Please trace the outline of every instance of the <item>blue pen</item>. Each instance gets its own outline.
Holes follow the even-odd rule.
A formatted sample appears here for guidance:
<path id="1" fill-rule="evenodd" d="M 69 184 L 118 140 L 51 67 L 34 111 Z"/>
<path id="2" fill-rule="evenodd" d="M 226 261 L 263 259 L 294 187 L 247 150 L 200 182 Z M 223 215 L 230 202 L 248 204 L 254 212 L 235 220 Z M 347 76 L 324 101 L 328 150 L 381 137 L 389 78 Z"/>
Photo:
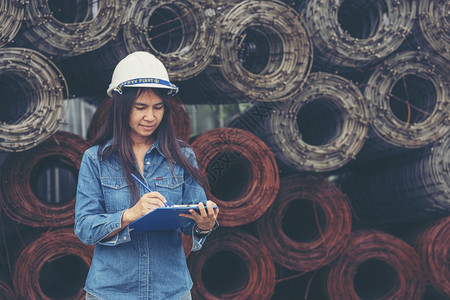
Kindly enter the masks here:
<path id="1" fill-rule="evenodd" d="M 138 178 L 133 174 L 131 174 L 132 177 L 145 188 L 148 192 L 152 192 L 152 190 L 144 183 Z M 165 207 L 168 207 L 167 203 L 164 203 Z"/>

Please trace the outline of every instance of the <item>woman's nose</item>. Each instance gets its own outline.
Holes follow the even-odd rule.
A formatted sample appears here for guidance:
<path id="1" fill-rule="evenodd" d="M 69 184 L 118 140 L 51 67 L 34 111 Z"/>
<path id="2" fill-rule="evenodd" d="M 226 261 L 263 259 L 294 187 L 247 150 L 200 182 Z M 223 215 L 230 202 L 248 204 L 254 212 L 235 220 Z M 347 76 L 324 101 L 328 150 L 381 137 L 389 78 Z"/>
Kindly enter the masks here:
<path id="1" fill-rule="evenodd" d="M 144 119 L 149 120 L 154 120 L 155 118 L 155 116 L 152 110 L 150 110 L 146 112 L 144 116 Z"/>

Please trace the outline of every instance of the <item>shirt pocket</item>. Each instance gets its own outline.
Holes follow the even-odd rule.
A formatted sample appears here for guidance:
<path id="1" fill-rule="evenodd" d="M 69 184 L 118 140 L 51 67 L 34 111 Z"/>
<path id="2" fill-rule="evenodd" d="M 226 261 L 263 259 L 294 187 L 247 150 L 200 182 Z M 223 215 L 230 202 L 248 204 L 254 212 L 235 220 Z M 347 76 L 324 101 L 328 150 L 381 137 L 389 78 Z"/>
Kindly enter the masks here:
<path id="1" fill-rule="evenodd" d="M 167 200 L 169 205 L 178 204 L 182 204 L 182 196 L 184 180 L 183 176 L 169 176 L 163 177 L 159 177 L 155 178 L 155 184 L 157 191 L 163 195 Z"/>
<path id="2" fill-rule="evenodd" d="M 129 208 L 130 204 L 130 190 L 127 182 L 124 177 L 102 177 L 101 180 L 102 188 L 105 202 L 105 206 L 106 212 L 110 213 L 120 211 Z"/>

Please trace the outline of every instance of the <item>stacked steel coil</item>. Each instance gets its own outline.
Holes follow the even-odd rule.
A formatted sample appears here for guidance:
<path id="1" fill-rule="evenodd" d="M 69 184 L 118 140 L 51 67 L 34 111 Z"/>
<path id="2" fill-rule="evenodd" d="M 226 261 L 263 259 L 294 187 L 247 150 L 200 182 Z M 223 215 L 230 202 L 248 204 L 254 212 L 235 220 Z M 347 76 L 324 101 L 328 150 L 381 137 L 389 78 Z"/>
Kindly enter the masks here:
<path id="1" fill-rule="evenodd" d="M 275 202 L 257 222 L 258 235 L 261 241 L 271 252 L 274 258 L 275 262 L 288 269 L 305 272 L 315 270 L 327 265 L 339 256 L 346 248 L 351 231 L 352 224 L 350 207 L 345 196 L 340 189 L 331 182 L 324 178 L 316 176 L 296 175 L 281 178 L 279 191 Z"/>
<path id="2" fill-rule="evenodd" d="M 5 0 L 0 2 L 0 47 L 4 46 L 11 42 L 18 32 L 24 18 L 24 4 L 22 0 Z"/>
<path id="3" fill-rule="evenodd" d="M 306 23 L 311 33 L 311 38 L 315 47 L 315 57 L 322 62 L 321 66 L 330 70 L 329 64 L 336 68 L 344 70 L 348 69 L 359 68 L 376 63 L 398 49 L 412 29 L 416 14 L 416 1 L 382 0 L 378 1 L 310 0 L 303 12 Z"/>
<path id="4" fill-rule="evenodd" d="M 288 99 L 300 89 L 308 76 L 312 63 L 312 46 L 308 33 L 300 16 L 295 10 L 281 2 L 268 0 L 264 1 L 247 0 L 240 2 L 234 1 L 232 5 L 225 6 L 220 26 L 221 35 L 217 58 L 197 77 L 190 81 L 180 83 L 180 95 L 187 103 L 199 103 L 249 101 L 265 101 L 270 102 Z"/>
<path id="5" fill-rule="evenodd" d="M 425 290 L 425 282 L 420 264 L 420 258 L 413 248 L 402 240 L 396 237 L 380 231 L 370 230 L 362 230 L 354 233 L 350 240 L 345 252 L 332 263 L 327 278 L 327 292 L 330 300 L 367 299 L 421 299 Z"/>
<path id="6" fill-rule="evenodd" d="M 367 100 L 371 122 L 370 131 L 370 137 L 362 154 L 369 158 L 371 154 L 376 158 L 386 153 L 390 155 L 398 148 L 419 148 L 427 145 L 442 137 L 450 131 L 450 81 L 450 71 L 444 59 L 431 53 L 410 51 L 399 53 L 387 59 L 374 70 L 367 83 L 364 93 Z"/>
<path id="7" fill-rule="evenodd" d="M 73 56 L 98 49 L 116 36 L 121 26 L 125 8 L 126 0 L 86 1 L 75 1 L 70 3 L 70 5 L 66 2 L 43 0 L 37 0 L 28 2 L 25 8 L 25 15 L 26 19 L 19 34 L 16 36 L 15 43 L 20 46 L 38 50 L 57 59 Z"/>
<path id="8" fill-rule="evenodd" d="M 448 1 L 444 0 L 422 0 L 418 2 L 418 7 L 417 18 L 418 30 L 414 34 L 414 38 L 422 49 L 430 49 L 429 51 L 433 50 L 436 54 L 440 55 L 450 61 L 450 23 L 448 20 Z"/>
<path id="9" fill-rule="evenodd" d="M 91 263 L 93 248 L 92 246 L 87 246 L 81 243 L 70 228 L 65 228 L 46 232 L 40 235 L 31 242 L 28 242 L 20 252 L 16 261 L 13 279 L 14 289 L 17 297 L 21 299 L 84 299 L 85 295 L 83 288 L 88 269 Z"/>
<path id="10" fill-rule="evenodd" d="M 168 70 L 171 80 L 176 81 L 186 80 L 197 75 L 207 67 L 213 59 L 220 37 L 217 27 L 218 15 L 213 1 L 207 0 L 171 0 L 167 1 L 149 0 L 140 1 L 133 0 L 126 11 L 126 18 L 123 30 L 123 43 L 128 53 L 140 50 L 146 50 L 154 54 L 161 60 Z"/>
<path id="11" fill-rule="evenodd" d="M 417 236 L 415 243 L 415 248 L 421 259 L 423 269 L 431 286 L 442 296 L 450 297 L 450 269 L 448 257 L 449 253 L 450 221 L 450 215 L 437 221 L 430 225 Z"/>
<path id="12" fill-rule="evenodd" d="M 124 23 L 116 38 L 98 49 L 85 54 L 58 62 L 58 66 L 67 74 L 67 79 L 72 92 L 80 96 L 87 95 L 94 93 L 103 94 L 110 82 L 113 69 L 120 60 L 130 53 L 136 51 L 147 51 L 154 54 L 157 58 L 161 60 L 167 69 L 171 81 L 186 80 L 197 75 L 204 70 L 211 61 L 215 53 L 220 35 L 216 24 L 220 18 L 216 15 L 220 14 L 215 8 L 214 1 L 208 0 L 178 0 L 162 1 L 154 0 L 136 1 L 132 0 L 124 12 Z"/>
<path id="13" fill-rule="evenodd" d="M 77 174 L 81 163 L 82 156 L 88 145 L 86 141 L 77 135 L 65 132 L 58 132 L 38 146 L 24 152 L 10 154 L 3 163 L 0 175 L 0 190 L 1 194 L 0 203 L 6 215 L 14 221 L 34 227 L 57 227 L 70 225 L 74 222 L 75 188 Z M 38 197 L 39 188 L 45 181 L 40 181 L 40 175 L 45 175 L 46 170 L 53 167 L 60 171 L 59 175 L 64 171 L 69 174 L 64 180 L 66 185 L 72 183 L 72 186 L 66 186 L 67 190 L 73 190 L 70 199 L 59 199 L 59 202 L 55 201 L 50 202 L 47 198 Z M 63 191 L 55 190 L 56 200 Z M 47 194 L 51 192 L 51 187 L 47 187 L 47 191 L 39 194 Z M 57 175 L 55 180 L 60 180 Z"/>
<path id="14" fill-rule="evenodd" d="M 253 107 L 231 122 L 228 126 L 242 128 L 252 131 L 267 143 L 275 153 L 279 166 L 290 170 L 324 172 L 338 169 L 354 159 L 364 144 L 367 137 L 368 127 L 368 114 L 364 99 L 359 89 L 351 81 L 339 76 L 326 73 L 311 73 L 303 89 L 291 100 L 272 104 L 257 104 Z"/>
<path id="15" fill-rule="evenodd" d="M 392 226 L 400 224 L 410 224 L 416 222 L 421 222 L 438 217 L 448 215 L 450 211 L 449 193 L 450 189 L 449 171 L 450 155 L 450 134 L 444 139 L 440 140 L 424 148 L 413 150 L 399 157 L 383 161 L 378 161 L 370 166 L 370 173 L 365 167 L 354 171 L 353 174 L 344 179 L 342 185 L 343 189 L 348 195 L 356 214 L 361 222 L 373 226 Z"/>
<path id="16" fill-rule="evenodd" d="M 173 112 L 172 116 L 177 116 L 173 118 L 173 120 L 178 136 L 181 140 L 188 142 L 190 137 L 190 119 L 189 114 L 186 108 L 178 97 L 169 96 L 168 99 L 170 108 Z M 111 98 L 109 97 L 103 100 L 98 106 L 95 112 L 90 121 L 87 134 L 87 139 L 93 141 L 101 127 L 109 116 L 111 103 Z"/>
<path id="17" fill-rule="evenodd" d="M 64 117 L 63 99 L 69 94 L 66 82 L 62 74 L 52 62 L 41 54 L 33 50 L 22 48 L 0 48 L 0 92 L 2 96 L 0 118 L 0 150 L 11 152 L 24 151 L 37 145 L 53 134 L 58 128 Z"/>
<path id="18" fill-rule="evenodd" d="M 273 293 L 275 282 L 275 266 L 270 253 L 262 243 L 256 238 L 243 230 L 235 229 L 231 230 L 221 228 L 212 234 L 199 253 L 193 252 L 188 259 L 188 266 L 190 270 L 194 284 L 192 291 L 193 299 L 209 299 L 213 300 L 224 299 L 269 299 Z"/>
<path id="19" fill-rule="evenodd" d="M 9 299 L 14 299 L 14 293 L 10 286 L 4 282 L 2 281 L 0 281 L 0 299 L 11 300 Z"/>
<path id="20" fill-rule="evenodd" d="M 262 216 L 275 199 L 279 188 L 279 177 L 277 165 L 272 151 L 258 137 L 247 131 L 235 128 L 218 128 L 204 133 L 197 137 L 192 144 L 198 160 L 199 169 L 207 179 L 205 183 L 205 190 L 208 198 L 216 203 L 222 209 L 218 220 L 222 226 L 238 226 L 250 223 Z"/>

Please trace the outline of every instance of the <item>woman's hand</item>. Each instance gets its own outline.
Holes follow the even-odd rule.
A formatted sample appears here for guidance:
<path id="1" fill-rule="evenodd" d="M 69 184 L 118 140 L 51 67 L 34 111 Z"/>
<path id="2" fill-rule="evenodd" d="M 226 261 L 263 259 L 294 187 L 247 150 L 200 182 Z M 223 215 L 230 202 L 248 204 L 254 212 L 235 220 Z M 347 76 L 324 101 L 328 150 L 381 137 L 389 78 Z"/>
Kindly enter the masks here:
<path id="1" fill-rule="evenodd" d="M 219 208 L 213 208 L 213 206 L 218 206 L 213 202 L 209 200 L 206 203 L 206 209 L 202 202 L 198 203 L 199 211 L 201 213 L 197 213 L 194 209 L 189 210 L 190 214 L 180 214 L 181 216 L 189 218 L 195 221 L 197 225 L 196 225 L 199 230 L 206 231 L 211 230 L 215 224 L 219 213 Z"/>
<path id="2" fill-rule="evenodd" d="M 158 192 L 151 192 L 143 195 L 136 204 L 132 207 L 124 211 L 122 218 L 122 226 L 125 226 L 134 221 L 147 214 L 155 209 L 159 207 L 164 207 L 166 202 L 167 202 L 165 198 Z"/>

